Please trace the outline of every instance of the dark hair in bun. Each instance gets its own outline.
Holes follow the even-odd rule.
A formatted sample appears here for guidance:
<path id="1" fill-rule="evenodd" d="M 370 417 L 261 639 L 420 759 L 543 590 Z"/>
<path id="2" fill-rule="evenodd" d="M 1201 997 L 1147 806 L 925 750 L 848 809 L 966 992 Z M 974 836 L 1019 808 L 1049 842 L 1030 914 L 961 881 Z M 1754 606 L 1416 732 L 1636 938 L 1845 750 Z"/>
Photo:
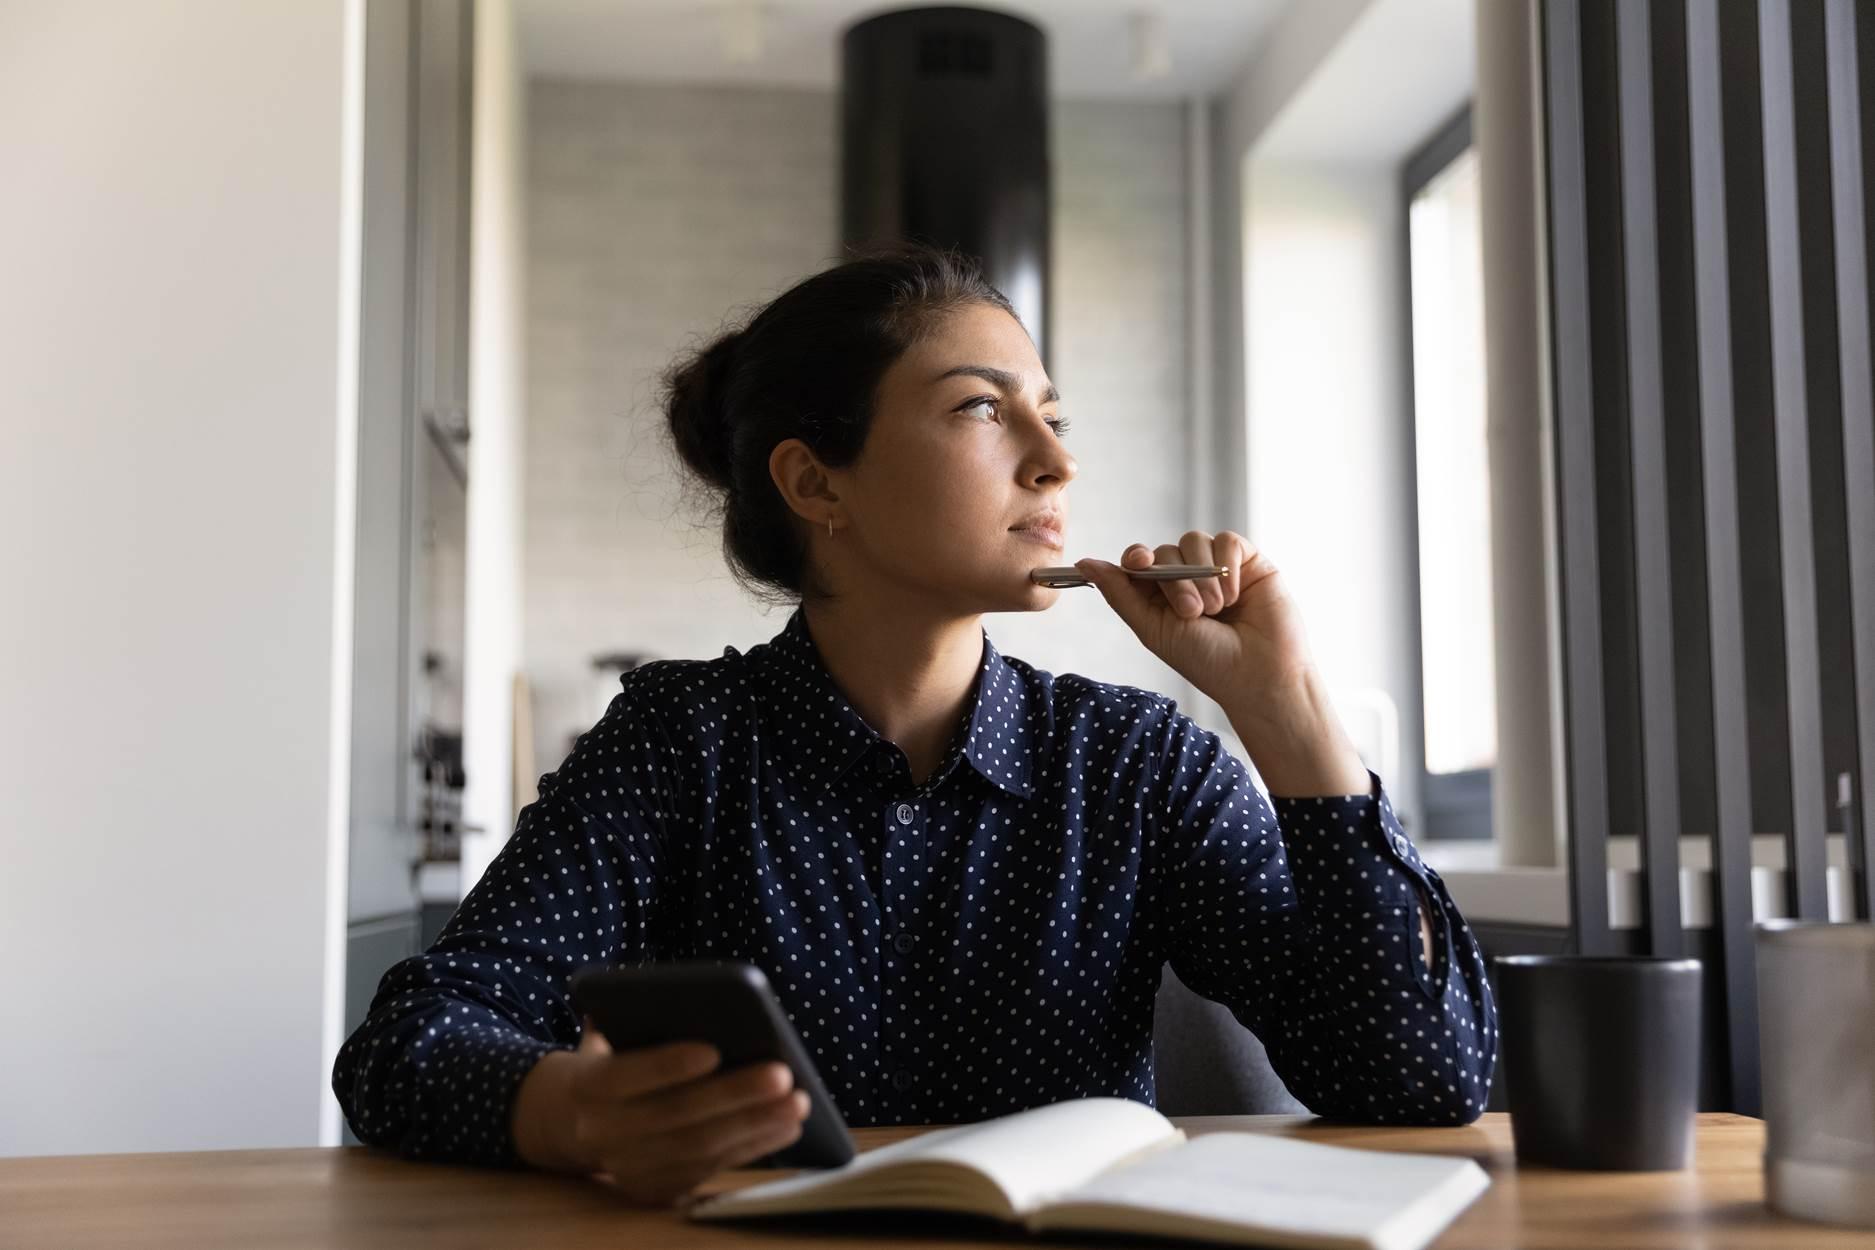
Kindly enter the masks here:
<path id="1" fill-rule="evenodd" d="M 733 575 L 757 597 L 780 602 L 829 597 L 806 564 L 805 524 L 790 509 L 769 476 L 768 457 L 779 442 L 798 437 L 829 467 L 842 468 L 856 461 L 871 424 L 876 387 L 889 366 L 949 311 L 978 302 L 1015 314 L 1006 297 L 984 278 L 978 265 L 960 254 L 919 245 L 904 245 L 867 252 L 799 282 L 736 327 L 677 360 L 663 375 L 664 407 L 677 453 L 702 483 L 721 497 L 724 552 Z"/>

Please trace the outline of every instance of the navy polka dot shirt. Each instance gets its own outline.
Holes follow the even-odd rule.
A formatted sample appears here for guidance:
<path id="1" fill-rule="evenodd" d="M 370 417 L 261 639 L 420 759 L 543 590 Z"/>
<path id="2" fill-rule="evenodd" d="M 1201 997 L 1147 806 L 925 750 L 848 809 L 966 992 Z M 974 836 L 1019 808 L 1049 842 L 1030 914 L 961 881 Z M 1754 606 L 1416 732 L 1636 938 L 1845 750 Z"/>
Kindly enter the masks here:
<path id="1" fill-rule="evenodd" d="M 1496 1051 L 1495 1015 L 1481 954 L 1440 879 L 1404 836 L 1376 776 L 1368 796 L 1278 799 L 1273 810 L 1220 740 L 1155 692 L 1040 671 L 985 642 L 973 703 L 942 765 L 916 785 L 904 753 L 865 724 L 832 683 L 798 609 L 771 642 L 712 660 L 655 661 L 624 674 L 621 693 L 521 814 L 515 831 L 430 949 L 386 972 L 366 1019 L 338 1053 L 332 1086 L 358 1138 L 415 1157 L 514 1166 L 509 1110 L 521 1079 L 546 1051 L 576 1046 L 582 1024 L 567 999 L 567 978 L 584 967 L 693 958 L 749 960 L 764 972 L 851 1125 L 968 1122 L 1072 1098 L 1109 1094 L 1153 1104 L 1153 1008 L 1164 964 L 1255 1032 L 1292 1093 L 1316 1114 L 1388 1123 L 1463 1124 L 1483 1111 Z M 1424 963 L 1418 924 L 1418 899 L 1429 904 L 1434 961 Z"/>

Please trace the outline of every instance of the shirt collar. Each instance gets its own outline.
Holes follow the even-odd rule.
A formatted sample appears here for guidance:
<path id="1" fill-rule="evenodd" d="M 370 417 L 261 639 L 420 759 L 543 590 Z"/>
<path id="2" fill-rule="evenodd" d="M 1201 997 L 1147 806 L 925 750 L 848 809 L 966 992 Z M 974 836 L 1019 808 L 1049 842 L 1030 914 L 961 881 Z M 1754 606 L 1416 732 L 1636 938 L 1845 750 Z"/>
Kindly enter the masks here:
<path id="1" fill-rule="evenodd" d="M 874 748 L 884 749 L 885 741 L 855 710 L 830 676 L 806 625 L 804 609 L 796 608 L 782 630 L 762 649 L 770 659 L 807 683 L 809 693 L 804 706 L 794 709 L 794 725 L 787 732 L 801 734 L 801 767 L 811 784 L 833 785 Z M 1029 724 L 1030 694 L 1025 678 L 998 651 L 984 631 L 982 656 L 960 752 L 976 771 L 995 786 L 1017 797 L 1028 797 L 1032 789 L 1033 733 Z M 958 750 L 955 745 L 936 775 L 947 772 Z"/>

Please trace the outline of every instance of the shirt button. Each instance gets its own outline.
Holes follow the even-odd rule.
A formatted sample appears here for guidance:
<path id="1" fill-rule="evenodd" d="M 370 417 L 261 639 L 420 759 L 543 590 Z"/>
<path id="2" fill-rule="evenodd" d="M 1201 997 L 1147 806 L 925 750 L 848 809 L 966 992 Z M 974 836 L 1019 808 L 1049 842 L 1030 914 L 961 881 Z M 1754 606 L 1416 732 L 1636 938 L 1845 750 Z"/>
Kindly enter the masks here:
<path id="1" fill-rule="evenodd" d="M 896 814 L 898 820 L 901 825 L 908 825 L 912 823 L 914 814 L 911 805 L 902 803 L 897 807 Z"/>
<path id="2" fill-rule="evenodd" d="M 894 937 L 893 944 L 894 950 L 901 954 L 909 953 L 916 946 L 916 939 L 913 934 L 901 932 Z"/>
<path id="3" fill-rule="evenodd" d="M 891 1081 L 894 1088 L 901 1092 L 909 1090 L 914 1083 L 915 1077 L 909 1071 L 900 1070 L 892 1074 Z"/>
<path id="4" fill-rule="evenodd" d="M 1395 834 L 1393 838 L 1393 843 L 1395 851 L 1403 858 L 1409 858 L 1409 843 L 1403 834 Z"/>

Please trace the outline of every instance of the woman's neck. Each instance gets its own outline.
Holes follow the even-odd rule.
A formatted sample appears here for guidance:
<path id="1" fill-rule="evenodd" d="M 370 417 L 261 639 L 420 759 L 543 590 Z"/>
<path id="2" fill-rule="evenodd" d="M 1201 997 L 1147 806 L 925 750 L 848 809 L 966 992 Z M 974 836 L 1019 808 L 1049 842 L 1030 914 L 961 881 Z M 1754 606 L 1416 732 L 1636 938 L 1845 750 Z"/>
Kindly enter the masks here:
<path id="1" fill-rule="evenodd" d="M 837 687 L 868 725 L 903 751 L 910 762 L 914 781 L 921 784 L 940 766 L 972 698 L 984 647 L 980 615 L 939 618 L 905 608 L 843 599 L 837 603 L 805 605 L 804 613 L 812 640 Z"/>

